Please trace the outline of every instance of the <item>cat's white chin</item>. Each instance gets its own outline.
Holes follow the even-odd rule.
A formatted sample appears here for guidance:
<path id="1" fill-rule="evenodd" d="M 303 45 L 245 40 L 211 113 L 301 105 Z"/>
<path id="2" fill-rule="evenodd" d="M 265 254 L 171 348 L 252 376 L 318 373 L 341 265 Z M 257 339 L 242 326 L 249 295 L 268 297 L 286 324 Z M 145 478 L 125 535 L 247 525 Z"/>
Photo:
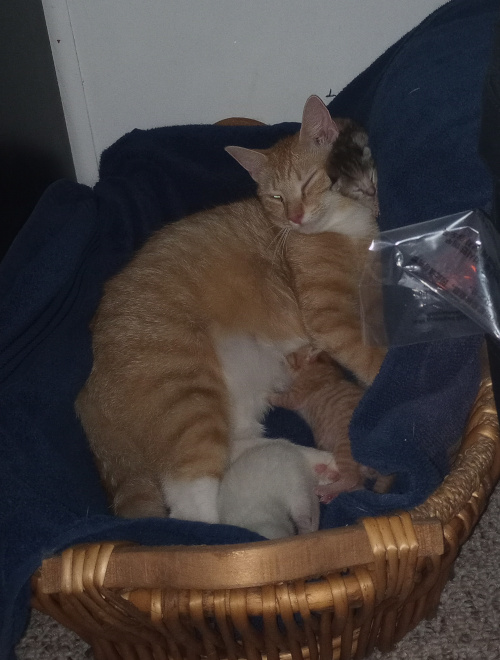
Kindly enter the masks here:
<path id="1" fill-rule="evenodd" d="M 369 208 L 352 200 L 351 203 L 343 205 L 341 208 L 335 208 L 329 213 L 323 215 L 319 218 L 311 218 L 299 225 L 294 225 L 294 229 L 304 234 L 316 234 L 326 232 L 334 232 L 349 236 L 353 238 L 367 238 L 372 236 L 376 230 L 376 219 L 374 214 Z"/>

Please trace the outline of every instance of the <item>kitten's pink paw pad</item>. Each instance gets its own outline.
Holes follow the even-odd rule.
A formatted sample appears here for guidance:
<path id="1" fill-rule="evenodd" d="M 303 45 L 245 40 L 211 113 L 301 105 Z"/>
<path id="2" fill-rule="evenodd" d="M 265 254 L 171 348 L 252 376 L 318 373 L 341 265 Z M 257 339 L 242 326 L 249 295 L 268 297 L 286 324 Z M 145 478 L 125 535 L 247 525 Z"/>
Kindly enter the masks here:
<path id="1" fill-rule="evenodd" d="M 340 479 L 341 475 L 339 471 L 335 468 L 333 468 L 326 464 L 318 464 L 314 466 L 315 473 L 320 477 L 321 484 L 327 484 L 334 483 Z"/>

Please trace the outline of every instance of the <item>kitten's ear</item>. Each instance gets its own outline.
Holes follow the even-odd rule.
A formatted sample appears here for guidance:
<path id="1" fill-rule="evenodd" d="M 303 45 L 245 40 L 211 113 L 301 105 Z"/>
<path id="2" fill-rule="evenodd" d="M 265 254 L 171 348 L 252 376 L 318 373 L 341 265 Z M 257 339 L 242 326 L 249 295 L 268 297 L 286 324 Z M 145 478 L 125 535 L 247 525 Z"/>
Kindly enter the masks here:
<path id="1" fill-rule="evenodd" d="M 301 127 L 299 141 L 306 144 L 312 142 L 319 146 L 332 146 L 339 134 L 339 128 L 331 116 L 326 106 L 318 96 L 313 95 L 308 98 L 304 107 Z"/>
<path id="2" fill-rule="evenodd" d="M 260 152 L 237 146 L 227 146 L 224 150 L 237 160 L 239 164 L 246 169 L 254 180 L 258 183 L 262 172 L 267 166 L 268 159 L 266 155 Z"/>

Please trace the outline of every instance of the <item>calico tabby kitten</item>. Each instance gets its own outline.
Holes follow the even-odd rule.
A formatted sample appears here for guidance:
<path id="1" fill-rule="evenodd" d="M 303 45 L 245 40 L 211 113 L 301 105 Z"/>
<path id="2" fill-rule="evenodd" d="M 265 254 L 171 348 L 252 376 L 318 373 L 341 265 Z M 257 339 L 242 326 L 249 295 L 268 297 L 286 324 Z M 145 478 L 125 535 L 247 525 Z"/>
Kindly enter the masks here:
<path id="1" fill-rule="evenodd" d="M 92 324 L 94 362 L 88 379 L 77 398 L 76 407 L 116 513 L 125 516 L 170 516 L 190 520 L 218 522 L 217 498 L 220 480 L 228 464 L 235 444 L 263 438 L 262 420 L 271 392 L 284 389 L 288 375 L 284 356 L 307 344 L 326 351 L 368 385 L 375 377 L 384 355 L 381 349 L 363 345 L 358 308 L 358 280 L 367 249 L 378 228 L 372 210 L 336 190 L 327 172 L 328 157 L 340 131 L 322 101 L 313 95 L 305 104 L 301 129 L 265 151 L 228 146 L 226 150 L 246 168 L 258 184 L 257 197 L 203 211 L 169 225 L 155 233 L 122 271 L 108 281 Z"/>
<path id="2" fill-rule="evenodd" d="M 328 159 L 327 170 L 336 190 L 341 194 L 354 199 L 369 209 L 376 217 L 379 211 L 378 202 L 376 169 L 368 142 L 368 135 L 365 130 L 352 120 L 345 118 L 336 118 L 335 122 L 339 127 L 340 132 Z"/>

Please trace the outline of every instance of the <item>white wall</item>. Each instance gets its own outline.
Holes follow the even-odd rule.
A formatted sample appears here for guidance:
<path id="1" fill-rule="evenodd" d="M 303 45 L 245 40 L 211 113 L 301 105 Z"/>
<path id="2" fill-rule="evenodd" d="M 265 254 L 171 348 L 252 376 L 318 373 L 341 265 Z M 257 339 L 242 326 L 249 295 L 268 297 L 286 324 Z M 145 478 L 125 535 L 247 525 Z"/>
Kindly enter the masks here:
<path id="1" fill-rule="evenodd" d="M 130 129 L 189 123 L 210 123 L 229 116 L 249 116 L 266 122 L 299 121 L 305 98 L 314 92 L 324 98 L 341 89 L 390 45 L 438 6 L 444 4 L 442 0 L 270 0 L 42 0 L 48 28 L 78 179 L 91 185 L 96 181 L 98 158 L 103 150 Z"/>

